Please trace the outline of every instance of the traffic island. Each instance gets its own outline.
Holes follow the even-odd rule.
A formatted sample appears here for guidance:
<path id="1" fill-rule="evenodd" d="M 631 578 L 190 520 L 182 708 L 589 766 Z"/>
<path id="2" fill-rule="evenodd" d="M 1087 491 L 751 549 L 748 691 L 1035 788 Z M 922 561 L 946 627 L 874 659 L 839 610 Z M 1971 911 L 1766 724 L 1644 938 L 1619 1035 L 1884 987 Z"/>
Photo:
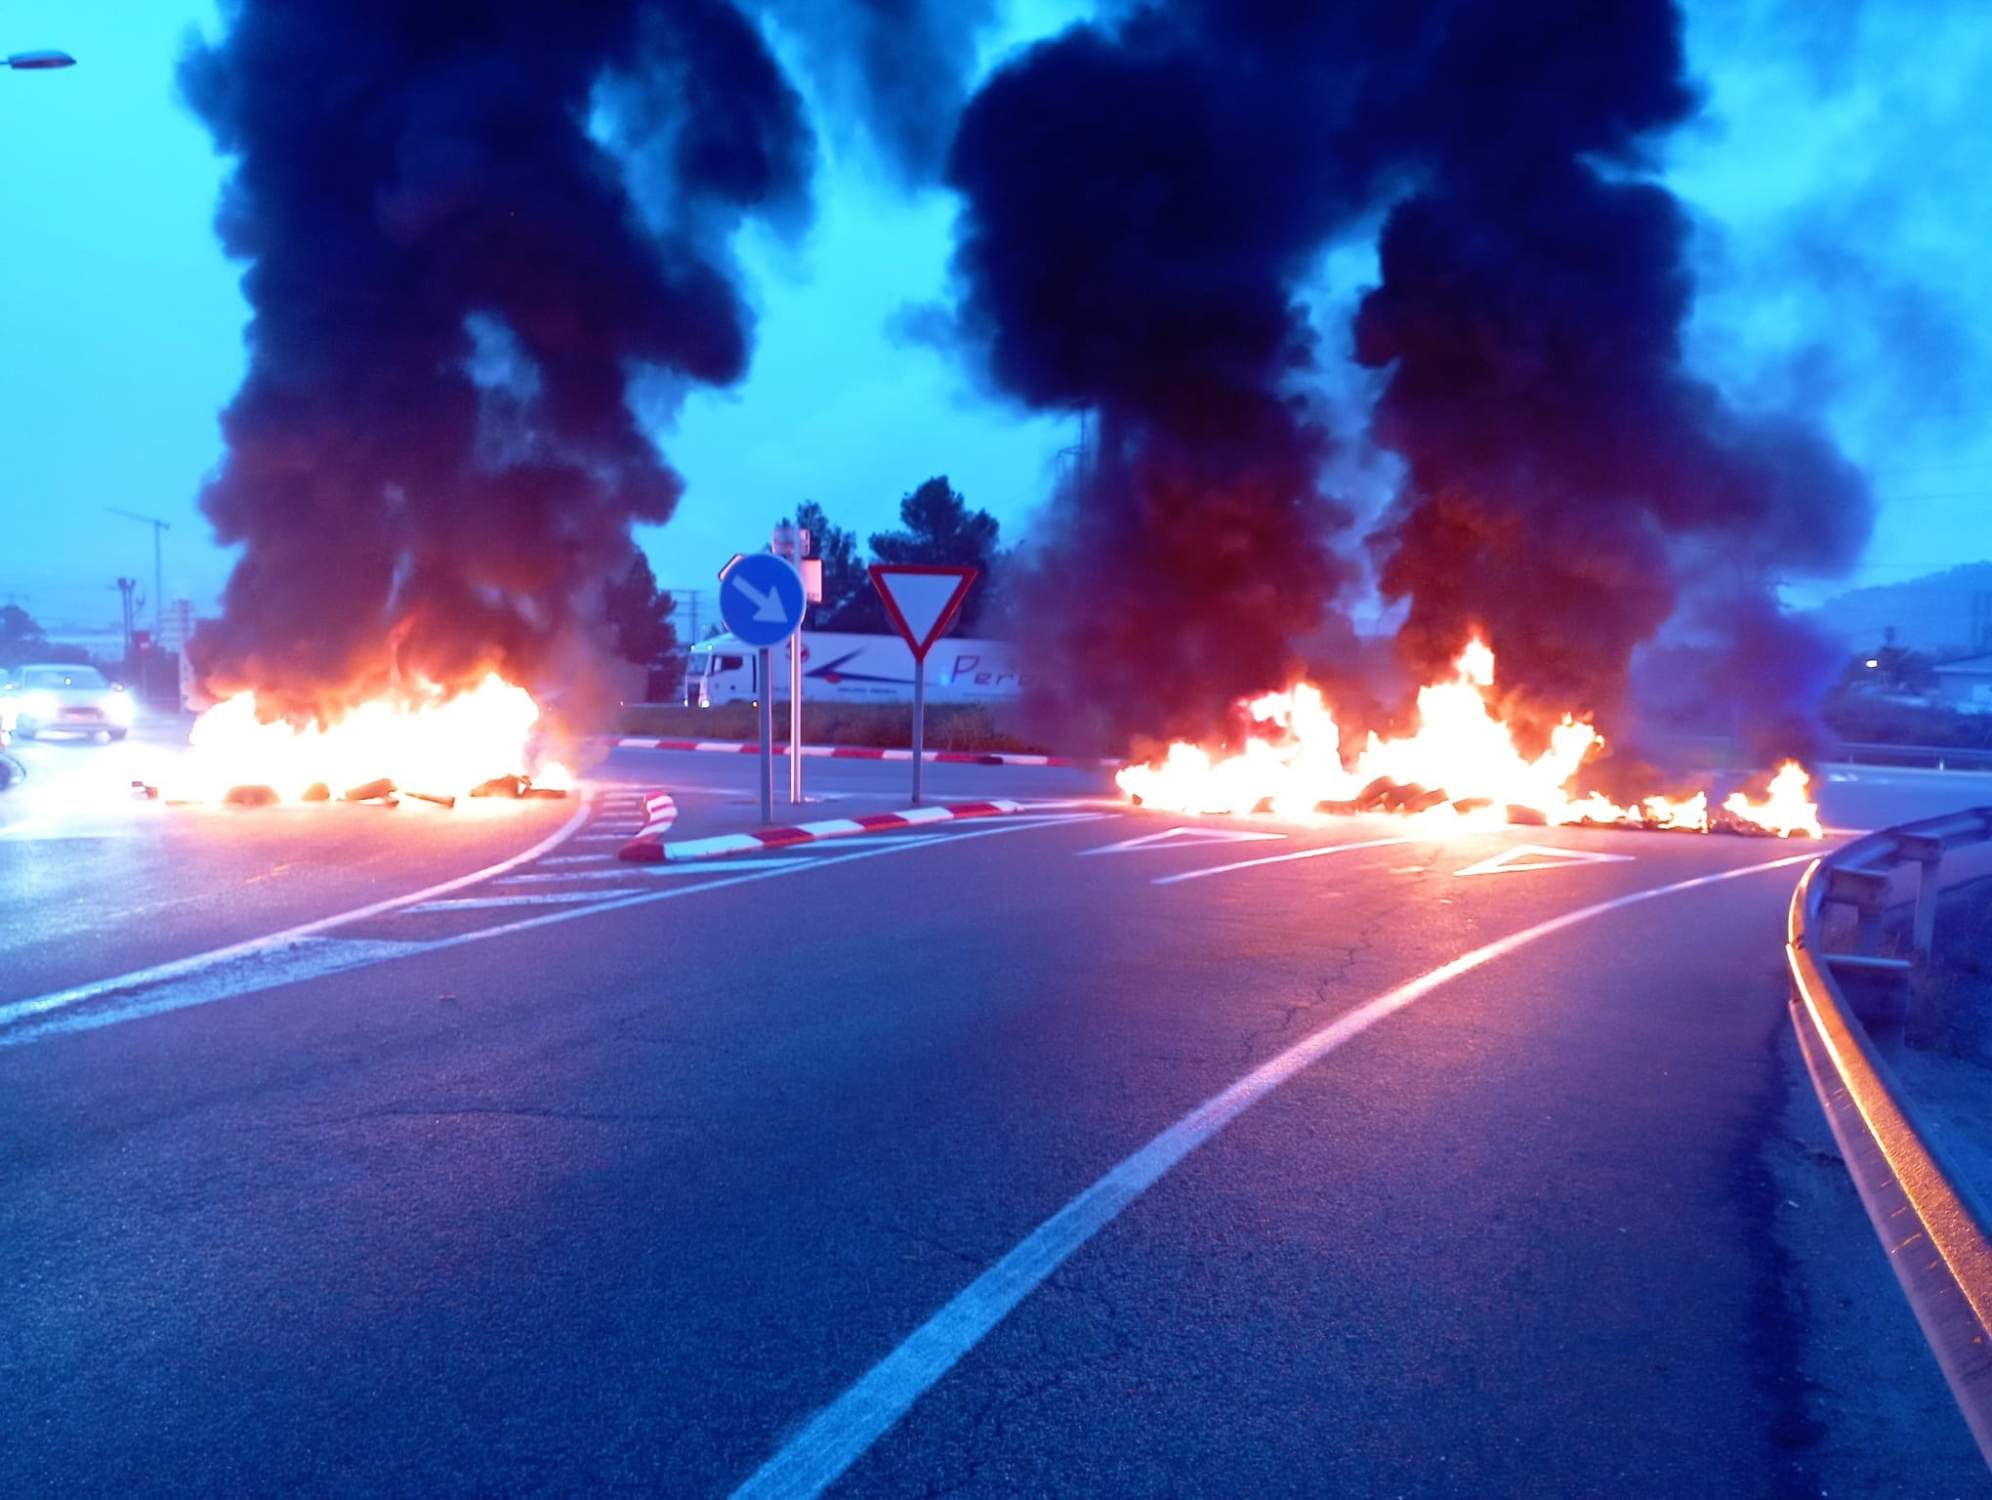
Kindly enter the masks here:
<path id="1" fill-rule="evenodd" d="M 932 805 L 725 834 L 690 840 L 666 841 L 659 833 L 646 831 L 625 844 L 617 854 L 621 860 L 637 863 L 661 863 L 717 859 L 842 837 L 922 826 L 942 822 L 1022 813 L 1024 804 L 1008 800 L 979 801 Z"/>

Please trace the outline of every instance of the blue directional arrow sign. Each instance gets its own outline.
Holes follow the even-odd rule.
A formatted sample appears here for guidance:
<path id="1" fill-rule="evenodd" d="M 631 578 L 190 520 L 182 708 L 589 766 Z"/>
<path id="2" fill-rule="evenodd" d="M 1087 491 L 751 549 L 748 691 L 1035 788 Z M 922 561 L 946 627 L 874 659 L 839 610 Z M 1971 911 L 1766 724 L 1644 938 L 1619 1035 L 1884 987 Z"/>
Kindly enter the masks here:
<path id="1" fill-rule="evenodd" d="M 737 639 L 752 647 L 770 647 L 786 641 L 800 626 L 806 605 L 804 585 L 796 568 L 785 559 L 767 552 L 742 555 L 725 573 L 720 584 L 720 608 L 726 626 Z"/>

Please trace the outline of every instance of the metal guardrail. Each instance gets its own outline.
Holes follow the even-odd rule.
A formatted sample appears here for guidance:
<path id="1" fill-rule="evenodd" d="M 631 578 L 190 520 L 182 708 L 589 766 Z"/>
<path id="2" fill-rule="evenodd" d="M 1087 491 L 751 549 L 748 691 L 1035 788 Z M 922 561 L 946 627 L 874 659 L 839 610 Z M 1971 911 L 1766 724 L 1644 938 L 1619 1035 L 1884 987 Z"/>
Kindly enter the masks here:
<path id="1" fill-rule="evenodd" d="M 1992 841 L 1992 806 L 1888 829 L 1851 842 L 1812 864 L 1801 880 L 1789 910 L 1788 957 L 1795 988 L 1791 1015 L 1809 1073 L 1864 1206 L 1982 1454 L 1992 1465 L 1992 1244 L 1987 1217 L 1918 1125 L 1884 1057 L 1900 1040 L 1910 978 L 1931 952 L 1943 857 L 1950 850 Z M 1895 876 L 1913 866 L 1917 875 L 1911 958 L 1876 953 Z M 1826 907 L 1844 905 L 1854 912 L 1852 950 L 1826 948 Z"/>
<path id="2" fill-rule="evenodd" d="M 1829 745 L 1820 756 L 1822 761 L 1856 764 L 1893 765 L 1958 770 L 1992 770 L 1992 749 L 1952 746 L 1926 746 L 1922 745 L 1842 741 Z"/>

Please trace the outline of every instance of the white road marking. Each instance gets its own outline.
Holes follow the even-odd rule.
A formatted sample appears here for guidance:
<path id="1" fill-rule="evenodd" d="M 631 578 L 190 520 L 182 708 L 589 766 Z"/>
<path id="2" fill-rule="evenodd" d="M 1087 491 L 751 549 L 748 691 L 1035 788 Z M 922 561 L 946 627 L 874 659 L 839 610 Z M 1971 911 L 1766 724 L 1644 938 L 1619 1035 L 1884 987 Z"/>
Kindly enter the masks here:
<path id="1" fill-rule="evenodd" d="M 830 1486 L 990 1331 L 1078 1249 L 1178 1163 L 1295 1074 L 1451 980 L 1589 919 L 1673 894 L 1807 861 L 1816 856 L 1811 852 L 1643 890 L 1562 914 L 1470 951 L 1372 999 L 1296 1043 L 1206 1100 L 1113 1167 L 987 1269 L 804 1426 L 734 1492 L 737 1497 L 814 1497 Z"/>
<path id="2" fill-rule="evenodd" d="M 540 866 L 549 867 L 612 861 L 615 857 L 605 852 L 577 855 L 549 856 L 538 861 Z"/>
<path id="3" fill-rule="evenodd" d="M 636 835 L 633 829 L 626 833 L 590 833 L 577 835 L 573 840 L 576 844 L 611 842 L 626 843 Z"/>
<path id="4" fill-rule="evenodd" d="M 530 873 L 505 877 L 492 882 L 494 886 L 513 886 L 535 884 L 565 884 L 605 879 L 657 878 L 671 876 L 711 873 L 716 866 L 709 863 L 649 864 L 618 862 L 614 867 L 600 870 L 562 871 L 545 874 Z M 743 866 L 756 869 L 779 867 L 808 862 L 800 856 L 777 859 L 752 859 L 728 862 L 728 867 Z M 597 890 L 593 894 L 599 896 L 611 894 Z"/>
<path id="5" fill-rule="evenodd" d="M 1139 850 L 1212 842 L 1222 843 L 1281 840 L 1288 836 L 1284 833 L 1185 825 L 1077 852 L 1085 856 L 1131 852 Z"/>
<path id="6" fill-rule="evenodd" d="M 1584 849 L 1519 844 L 1454 872 L 1457 877 L 1556 869 L 1582 864 L 1633 861 L 1634 855 L 1598 852 Z"/>
<path id="7" fill-rule="evenodd" d="M 1431 837 L 1394 836 L 1345 844 L 1321 846 L 1160 877 L 1150 882 L 1157 885 L 1168 885 L 1262 866 L 1315 858 L 1372 848 L 1431 841 Z"/>
<path id="8" fill-rule="evenodd" d="M 250 990 L 268 989 L 369 966 L 422 951 L 426 944 L 396 941 L 298 936 L 278 946 L 258 946 L 146 986 L 142 992 L 113 1009 L 62 1016 L 0 1033 L 0 1048 L 23 1044 L 57 1032 L 72 1033 L 205 1004 Z"/>
<path id="9" fill-rule="evenodd" d="M 440 896 L 516 869 L 551 851 L 578 828 L 590 809 L 583 803 L 559 830 L 519 854 L 469 874 L 414 892 L 218 949 L 58 991 L 0 1005 L 0 1026 L 125 990 L 152 986 L 223 965 L 252 954 L 281 948 L 298 940 Z"/>
<path id="10" fill-rule="evenodd" d="M 406 917 L 427 914 L 483 909 L 574 903 L 640 893 L 641 887 L 624 890 L 605 890 L 600 889 L 544 892 L 495 897 L 453 898 L 424 903 L 404 909 L 399 915 Z"/>
<path id="11" fill-rule="evenodd" d="M 101 1010 L 55 1016 L 34 1025 L 0 1033 L 0 1048 L 265 990 L 310 975 L 257 969 L 214 973 L 241 958 L 289 945 L 308 935 L 425 901 L 527 862 L 558 842 L 561 833 L 522 854 L 477 874 L 274 935 L 91 984 L 0 1006 L 0 1026 L 96 999 L 123 998 Z M 351 955 L 373 952 L 372 962 L 423 954 L 523 932 L 600 913 L 717 890 L 942 843 L 1003 835 L 1067 823 L 1092 821 L 1104 815 L 1083 813 L 1003 819 L 998 825 L 914 840 L 899 840 L 851 852 L 803 859 L 758 862 L 741 872 L 730 866 L 723 879 L 624 894 L 596 890 L 543 914 L 430 940 L 346 945 Z M 176 982 L 191 975 L 212 981 L 186 987 Z M 162 987 L 173 998 L 161 1004 Z M 362 966 L 350 961 L 339 968 Z"/>

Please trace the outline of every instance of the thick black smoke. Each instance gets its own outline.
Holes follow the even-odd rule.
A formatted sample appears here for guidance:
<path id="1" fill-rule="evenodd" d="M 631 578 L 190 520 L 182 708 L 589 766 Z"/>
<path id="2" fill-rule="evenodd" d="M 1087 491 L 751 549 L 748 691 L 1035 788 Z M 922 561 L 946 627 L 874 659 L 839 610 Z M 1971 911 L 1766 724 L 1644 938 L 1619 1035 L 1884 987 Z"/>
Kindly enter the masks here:
<path id="1" fill-rule="evenodd" d="M 600 618 L 602 581 L 627 571 L 631 522 L 666 520 L 683 487 L 633 419 L 626 396 L 632 375 L 651 369 L 676 382 L 730 383 L 745 370 L 749 316 L 730 275 L 724 238 L 745 214 L 796 215 L 813 151 L 799 105 L 751 22 L 725 0 L 560 0 L 235 0 L 223 39 L 184 60 L 182 91 L 235 164 L 218 219 L 227 250 L 248 261 L 250 371 L 222 420 L 229 453 L 202 499 L 222 541 L 243 548 L 203 663 L 216 686 L 255 685 L 290 712 L 331 712 L 401 671 L 450 684 L 491 665 L 524 682 Z"/>
<path id="2" fill-rule="evenodd" d="M 1725 603 L 1699 612 L 1704 629 L 1732 619 L 1726 674 L 1746 733 L 1777 728 L 1790 749 L 1803 749 L 1796 698 L 1811 674 L 1787 670 L 1800 633 L 1779 634 L 1767 582 L 1776 572 L 1832 573 L 1852 563 L 1872 519 L 1864 482 L 1816 432 L 1788 418 L 1746 419 L 1683 368 L 1682 329 L 1691 306 L 1686 215 L 1664 189 L 1637 178 L 1652 133 L 1687 118 L 1677 15 L 1668 4 L 1564 4 L 1455 7 L 1414 124 L 1420 188 L 1393 206 L 1380 241 L 1382 283 L 1365 298 L 1356 320 L 1356 357 L 1388 374 L 1373 420 L 1377 438 L 1409 462 L 1402 498 L 1376 536 L 1384 595 L 1410 601 L 1400 651 L 1421 676 L 1439 670 L 1472 629 L 1490 634 L 1506 693 L 1539 721 L 1569 710 L 1617 720 L 1632 654 L 1692 595 Z"/>
<path id="3" fill-rule="evenodd" d="M 969 87 L 979 36 L 996 18 L 998 0 L 767 0 L 769 12 L 779 26 L 799 38 L 820 92 L 836 112 L 861 124 L 885 157 L 910 185 L 924 184 L 939 175 Z"/>
<path id="4" fill-rule="evenodd" d="M 1865 488 L 1833 449 L 1797 422 L 1746 420 L 1683 370 L 1680 335 L 1690 298 L 1683 213 L 1648 177 L 1647 142 L 1691 113 L 1676 9 L 1664 0 L 1365 0 L 1316 8 L 1260 0 L 1173 0 L 1071 31 L 1009 65 L 971 102 L 955 145 L 949 178 L 968 198 L 958 256 L 965 328 L 984 342 L 994 380 L 1032 407 L 1099 413 L 1098 455 L 1054 506 L 1052 548 L 1036 601 L 1080 685 L 1097 688 L 1119 732 L 1180 733 L 1239 693 L 1281 684 L 1293 671 L 1343 577 L 1329 550 L 1345 514 L 1317 492 L 1327 433 L 1304 400 L 1313 360 L 1298 292 L 1327 244 L 1384 209 L 1380 284 L 1361 304 L 1354 353 L 1383 380 L 1372 437 L 1407 460 L 1402 494 L 1373 537 L 1385 597 L 1409 600 L 1401 651 L 1420 677 L 1438 671 L 1476 627 L 1491 635 L 1505 688 L 1528 718 L 1616 709 L 1631 654 L 1709 574 L 1728 598 L 1762 599 L 1771 572 L 1831 571 L 1853 560 L 1870 521 Z M 1781 718 L 1790 705 L 1765 702 L 1766 671 L 1743 696 Z"/>
<path id="5" fill-rule="evenodd" d="M 985 344 L 994 381 L 1031 406 L 1097 414 L 1095 438 L 1047 518 L 1041 571 L 1024 591 L 1023 621 L 1061 670 L 1039 677 L 1067 721 L 1125 733 L 1200 734 L 1213 728 L 1237 693 L 1290 678 L 1346 576 L 1330 545 L 1350 517 L 1318 489 L 1330 437 L 1298 393 L 1317 356 L 1295 285 L 1326 235 L 1363 201 L 1369 181 L 1311 148 L 1327 134 L 1336 101 L 1311 97 L 1314 70 L 1304 49 L 1223 44 L 1220 22 L 1186 7 L 1142 10 L 1117 27 L 1078 26 L 998 73 L 969 105 L 952 152 L 948 179 L 967 199 L 956 264 L 963 290 L 961 326 Z"/>

